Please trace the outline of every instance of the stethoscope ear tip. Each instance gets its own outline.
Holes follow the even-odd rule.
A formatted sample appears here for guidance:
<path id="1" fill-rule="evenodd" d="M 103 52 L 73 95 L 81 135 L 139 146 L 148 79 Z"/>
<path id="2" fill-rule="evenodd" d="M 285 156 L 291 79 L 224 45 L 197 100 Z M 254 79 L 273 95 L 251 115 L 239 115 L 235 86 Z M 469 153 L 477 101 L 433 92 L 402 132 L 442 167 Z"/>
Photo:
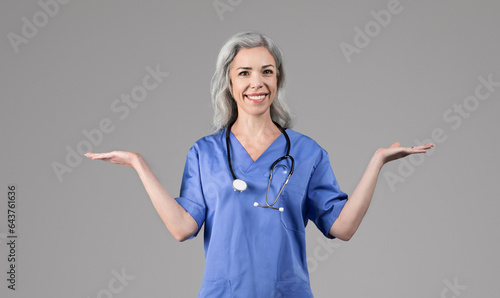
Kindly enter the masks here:
<path id="1" fill-rule="evenodd" d="M 280 207 L 280 208 L 273 207 L 268 205 L 269 206 L 263 206 L 256 202 L 255 201 L 253 205 L 256 207 L 271 208 L 275 210 L 277 210 L 281 212 L 284 212 L 284 207 Z"/>

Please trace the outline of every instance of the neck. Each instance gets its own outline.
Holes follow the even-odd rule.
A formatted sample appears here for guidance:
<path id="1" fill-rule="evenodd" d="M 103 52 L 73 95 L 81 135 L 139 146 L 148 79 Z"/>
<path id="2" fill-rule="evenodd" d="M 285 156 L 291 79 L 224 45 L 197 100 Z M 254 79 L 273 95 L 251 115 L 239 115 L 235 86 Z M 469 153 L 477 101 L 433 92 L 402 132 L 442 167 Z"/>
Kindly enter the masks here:
<path id="1" fill-rule="evenodd" d="M 270 114 L 266 114 L 258 117 L 238 117 L 231 129 L 232 132 L 236 135 L 243 135 L 249 137 L 257 137 L 270 134 L 274 134 L 281 133 L 277 127 L 272 121 Z"/>

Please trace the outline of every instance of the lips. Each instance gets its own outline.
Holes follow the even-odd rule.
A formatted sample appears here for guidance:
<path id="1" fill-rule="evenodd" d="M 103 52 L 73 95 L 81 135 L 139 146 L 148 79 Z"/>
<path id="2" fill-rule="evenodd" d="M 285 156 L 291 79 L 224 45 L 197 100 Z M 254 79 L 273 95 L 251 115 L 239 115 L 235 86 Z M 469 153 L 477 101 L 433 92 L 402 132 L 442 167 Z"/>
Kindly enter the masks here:
<path id="1" fill-rule="evenodd" d="M 267 96 L 267 93 L 254 93 L 250 94 L 245 94 L 244 96 L 252 102 L 257 103 L 263 102 Z"/>

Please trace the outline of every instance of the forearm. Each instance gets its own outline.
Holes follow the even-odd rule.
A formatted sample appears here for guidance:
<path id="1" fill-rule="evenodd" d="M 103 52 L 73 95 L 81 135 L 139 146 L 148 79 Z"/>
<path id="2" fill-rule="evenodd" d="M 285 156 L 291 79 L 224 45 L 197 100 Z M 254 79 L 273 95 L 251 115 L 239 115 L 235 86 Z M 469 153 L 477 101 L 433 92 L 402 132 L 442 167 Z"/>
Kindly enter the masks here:
<path id="1" fill-rule="evenodd" d="M 179 241 L 183 241 L 192 236 L 197 231 L 198 227 L 196 222 L 188 212 L 170 195 L 151 170 L 141 155 L 137 154 L 132 166 L 137 172 L 157 212 L 165 225 L 174 238 Z"/>
<path id="2" fill-rule="evenodd" d="M 342 240 L 349 240 L 357 230 L 370 205 L 380 171 L 384 163 L 378 153 L 375 153 L 368 165 L 359 183 L 343 208 L 339 216 L 330 229 L 330 234 Z"/>

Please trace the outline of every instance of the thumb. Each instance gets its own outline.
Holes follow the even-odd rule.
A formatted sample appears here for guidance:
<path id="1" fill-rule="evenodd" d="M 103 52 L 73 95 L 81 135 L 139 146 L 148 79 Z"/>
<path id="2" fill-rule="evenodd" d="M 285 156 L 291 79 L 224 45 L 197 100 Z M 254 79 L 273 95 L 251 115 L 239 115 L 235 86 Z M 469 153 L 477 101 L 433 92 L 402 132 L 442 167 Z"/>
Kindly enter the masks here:
<path id="1" fill-rule="evenodd" d="M 391 148 L 400 147 L 401 146 L 400 142 L 397 142 L 393 144 L 389 147 Z"/>

